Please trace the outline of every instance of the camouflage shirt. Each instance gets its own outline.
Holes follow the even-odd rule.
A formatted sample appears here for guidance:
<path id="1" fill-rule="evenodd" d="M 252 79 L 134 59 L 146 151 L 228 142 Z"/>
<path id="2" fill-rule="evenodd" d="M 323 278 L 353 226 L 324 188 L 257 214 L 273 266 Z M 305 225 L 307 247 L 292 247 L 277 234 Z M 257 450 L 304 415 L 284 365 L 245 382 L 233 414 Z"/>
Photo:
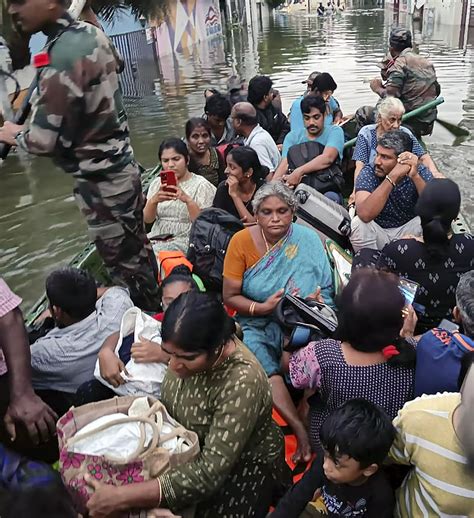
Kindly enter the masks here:
<path id="1" fill-rule="evenodd" d="M 39 83 L 29 128 L 17 136 L 18 145 L 33 154 L 53 157 L 54 161 L 67 172 L 82 176 L 96 173 L 105 174 L 120 171 L 133 160 L 133 151 L 130 144 L 129 130 L 119 86 L 118 75 L 119 59 L 116 51 L 104 32 L 90 24 L 74 20 L 66 13 L 48 33 L 49 65 L 39 70 Z"/>
<path id="2" fill-rule="evenodd" d="M 400 99 L 408 112 L 435 98 L 439 95 L 439 86 L 434 68 L 430 61 L 416 53 L 410 47 L 401 52 L 398 57 L 387 62 L 382 72 L 385 73 L 387 80 L 386 86 L 390 86 L 397 87 L 400 92 Z M 436 117 L 437 110 L 434 109 L 418 117 L 419 120 L 423 119 L 427 122 L 432 122 Z"/>

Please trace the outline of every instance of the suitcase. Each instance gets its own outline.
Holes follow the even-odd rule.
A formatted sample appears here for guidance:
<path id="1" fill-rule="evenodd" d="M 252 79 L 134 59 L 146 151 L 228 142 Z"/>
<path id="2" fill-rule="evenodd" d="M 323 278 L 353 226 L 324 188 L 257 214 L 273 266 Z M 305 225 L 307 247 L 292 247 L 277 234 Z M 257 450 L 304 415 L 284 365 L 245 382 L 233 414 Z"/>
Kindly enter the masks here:
<path id="1" fill-rule="evenodd" d="M 301 183 L 295 188 L 295 194 L 299 202 L 296 214 L 297 218 L 296 223 L 304 225 L 317 231 L 324 244 L 328 237 L 344 248 L 350 247 L 349 237 L 351 230 L 351 219 L 349 213 L 345 208 L 326 197 L 308 185 Z"/>

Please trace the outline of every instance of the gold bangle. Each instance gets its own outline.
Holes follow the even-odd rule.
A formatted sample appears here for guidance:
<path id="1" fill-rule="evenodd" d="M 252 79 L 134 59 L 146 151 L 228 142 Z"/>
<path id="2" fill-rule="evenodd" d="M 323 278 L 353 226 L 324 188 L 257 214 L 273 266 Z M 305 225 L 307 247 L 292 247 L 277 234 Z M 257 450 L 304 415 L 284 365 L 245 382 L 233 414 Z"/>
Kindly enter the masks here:
<path id="1" fill-rule="evenodd" d="M 160 506 L 162 499 L 162 495 L 161 484 L 159 478 L 156 478 L 156 479 L 158 486 L 158 501 L 156 505 L 158 507 Z"/>
<path id="2" fill-rule="evenodd" d="M 254 316 L 255 309 L 256 305 L 256 303 L 254 300 L 250 305 L 249 310 L 249 314 L 250 316 Z"/>
<path id="3" fill-rule="evenodd" d="M 392 186 L 394 189 L 396 186 L 396 185 L 392 179 L 387 175 L 386 177 L 385 175 L 385 180 L 387 180 Z"/>

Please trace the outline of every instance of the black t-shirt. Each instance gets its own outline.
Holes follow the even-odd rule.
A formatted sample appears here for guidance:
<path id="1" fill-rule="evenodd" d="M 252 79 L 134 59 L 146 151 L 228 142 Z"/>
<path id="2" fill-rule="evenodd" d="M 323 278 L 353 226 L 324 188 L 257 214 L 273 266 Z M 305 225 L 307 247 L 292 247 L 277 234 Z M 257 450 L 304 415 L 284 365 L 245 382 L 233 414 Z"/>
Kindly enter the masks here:
<path id="1" fill-rule="evenodd" d="M 394 496 L 393 491 L 383 471 L 379 470 L 363 484 L 358 486 L 353 486 L 345 484 L 334 484 L 325 477 L 323 469 L 323 459 L 316 459 L 300 481 L 291 488 L 283 497 L 270 517 L 275 518 L 304 518 L 308 517 L 321 518 L 333 518 L 337 517 L 352 518 L 393 518 Z M 313 497 L 317 491 L 316 498 L 313 503 Z"/>
<path id="2" fill-rule="evenodd" d="M 231 196 L 229 194 L 228 189 L 225 180 L 218 185 L 217 189 L 213 203 L 213 207 L 222 209 L 228 212 L 234 216 L 238 219 L 242 219 L 239 214 Z M 248 211 L 253 215 L 252 202 L 253 196 L 252 199 L 244 203 Z"/>

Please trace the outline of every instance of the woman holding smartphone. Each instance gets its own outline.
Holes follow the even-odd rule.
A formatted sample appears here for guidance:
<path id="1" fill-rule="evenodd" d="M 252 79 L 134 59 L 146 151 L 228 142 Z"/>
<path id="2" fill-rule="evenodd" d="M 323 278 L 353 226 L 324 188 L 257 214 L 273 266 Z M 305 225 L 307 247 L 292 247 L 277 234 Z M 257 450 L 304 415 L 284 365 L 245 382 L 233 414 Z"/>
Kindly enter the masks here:
<path id="1" fill-rule="evenodd" d="M 169 138 L 162 142 L 159 149 L 159 158 L 162 165 L 163 171 L 159 178 L 155 179 L 150 186 L 144 211 L 144 219 L 146 224 L 154 223 L 149 235 L 156 253 L 163 250 L 179 250 L 186 254 L 188 246 L 189 236 L 192 223 L 197 217 L 203 208 L 211 207 L 216 189 L 210 182 L 203 177 L 190 172 L 188 168 L 189 160 L 189 154 L 186 144 L 178 138 Z"/>

